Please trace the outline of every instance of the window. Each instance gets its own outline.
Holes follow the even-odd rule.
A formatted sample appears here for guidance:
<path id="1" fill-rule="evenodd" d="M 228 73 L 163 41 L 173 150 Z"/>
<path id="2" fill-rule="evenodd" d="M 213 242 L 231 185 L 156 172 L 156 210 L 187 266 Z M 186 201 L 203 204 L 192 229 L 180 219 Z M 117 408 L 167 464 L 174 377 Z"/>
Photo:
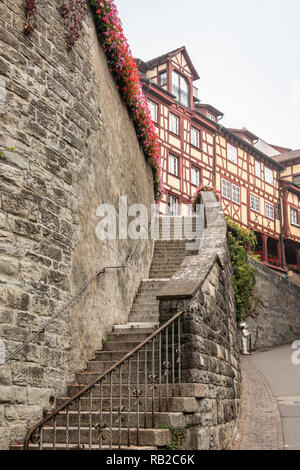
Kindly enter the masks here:
<path id="1" fill-rule="evenodd" d="M 177 157 L 170 154 L 169 155 L 169 173 L 174 174 L 172 175 L 178 176 L 178 159 Z"/>
<path id="2" fill-rule="evenodd" d="M 170 194 L 168 196 L 168 215 L 172 215 L 174 216 L 179 214 L 179 199 L 176 197 Z"/>
<path id="3" fill-rule="evenodd" d="M 224 179 L 222 179 L 222 196 L 227 199 L 231 200 L 231 186 L 230 182 Z"/>
<path id="4" fill-rule="evenodd" d="M 186 107 L 189 107 L 189 87 L 188 80 L 175 71 L 173 71 L 172 76 L 172 92 L 175 96 L 177 101 L 181 104 Z"/>
<path id="5" fill-rule="evenodd" d="M 294 225 L 298 225 L 298 212 L 297 210 L 292 208 L 291 211 L 291 224 Z"/>
<path id="6" fill-rule="evenodd" d="M 229 160 L 234 163 L 237 164 L 237 148 L 228 143 L 227 146 L 227 156 L 228 160 Z"/>
<path id="7" fill-rule="evenodd" d="M 267 218 L 274 220 L 274 207 L 271 205 L 266 203 L 265 206 L 265 214 Z"/>
<path id="8" fill-rule="evenodd" d="M 250 206 L 251 210 L 252 210 L 259 213 L 260 211 L 260 206 L 259 199 L 257 197 L 250 195 Z"/>
<path id="9" fill-rule="evenodd" d="M 158 108 L 157 104 L 151 101 L 152 100 L 147 100 L 147 101 L 151 115 L 152 120 L 156 123 L 157 122 Z"/>
<path id="10" fill-rule="evenodd" d="M 234 184 L 232 184 L 232 201 L 237 204 L 240 204 L 240 187 Z"/>
<path id="11" fill-rule="evenodd" d="M 294 178 L 294 184 L 298 185 L 299 187 L 300 185 L 300 173 L 299 175 L 295 175 Z"/>
<path id="12" fill-rule="evenodd" d="M 192 167 L 191 170 L 191 183 L 196 186 L 198 186 L 200 182 L 200 170 L 194 167 Z"/>
<path id="13" fill-rule="evenodd" d="M 160 76 L 159 82 L 161 86 L 165 86 L 167 83 L 167 73 L 164 71 L 165 72 L 161 72 L 159 78 Z"/>
<path id="14" fill-rule="evenodd" d="M 255 176 L 259 178 L 261 178 L 261 166 L 260 162 L 256 161 L 255 162 Z"/>
<path id="15" fill-rule="evenodd" d="M 216 117 L 213 115 L 209 113 L 207 115 L 208 118 L 215 122 L 216 122 Z"/>
<path id="16" fill-rule="evenodd" d="M 266 182 L 271 185 L 273 185 L 274 180 L 273 175 L 273 170 L 269 169 L 270 168 L 265 167 L 265 182 Z"/>
<path id="17" fill-rule="evenodd" d="M 199 148 L 200 146 L 200 132 L 199 130 L 192 127 L 191 128 L 191 144 L 196 147 Z"/>
<path id="18" fill-rule="evenodd" d="M 179 135 L 179 118 L 173 114 L 171 112 L 169 117 L 170 121 L 170 126 L 169 130 L 174 133 L 174 134 Z"/>

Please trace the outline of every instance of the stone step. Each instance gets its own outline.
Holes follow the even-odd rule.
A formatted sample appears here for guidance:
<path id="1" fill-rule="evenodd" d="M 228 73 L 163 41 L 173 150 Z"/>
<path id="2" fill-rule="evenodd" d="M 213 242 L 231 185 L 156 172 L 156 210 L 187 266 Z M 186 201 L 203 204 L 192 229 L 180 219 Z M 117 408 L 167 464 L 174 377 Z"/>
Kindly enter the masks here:
<path id="1" fill-rule="evenodd" d="M 130 350 L 131 349 L 119 350 L 121 349 L 114 351 L 102 351 L 96 352 L 95 356 L 94 361 L 109 361 L 117 362 L 118 361 L 127 354 Z M 148 346 L 148 349 L 147 354 L 149 360 L 152 356 L 152 347 Z M 140 354 L 140 357 L 145 357 L 145 353 L 143 349 Z M 155 351 L 155 353 L 158 353 L 158 350 L 156 346 Z M 89 361 L 89 362 L 93 362 L 93 361 Z"/>
<path id="2" fill-rule="evenodd" d="M 132 321 L 139 321 L 145 318 L 146 315 L 147 319 L 151 319 L 151 320 L 159 322 L 159 312 L 157 308 L 157 313 L 154 313 L 151 315 L 147 312 L 143 314 L 141 313 L 136 314 L 136 313 L 131 314 L 129 320 Z"/>
<path id="3" fill-rule="evenodd" d="M 108 370 L 117 362 L 123 358 L 128 352 L 126 350 L 125 354 L 116 360 L 96 360 L 88 361 L 86 371 L 81 373 L 88 373 L 92 372 L 95 373 L 99 373 L 104 372 Z M 139 363 L 139 370 L 144 373 L 145 367 L 145 362 L 144 358 L 146 353 L 143 351 L 138 355 L 140 356 Z M 132 359 L 130 363 L 131 370 L 132 372 L 137 370 L 137 361 L 135 355 L 135 359 Z M 122 373 L 128 373 L 128 360 L 122 366 Z M 147 364 L 148 373 L 150 373 L 152 366 L 152 362 L 148 359 Z M 155 369 L 158 369 L 158 352 L 155 356 Z M 166 360 L 163 354 L 162 358 L 162 362 Z M 150 356 L 148 353 L 149 358 L 150 360 Z"/>
<path id="4" fill-rule="evenodd" d="M 117 332 L 121 334 L 131 334 L 133 331 L 133 334 L 138 333 L 136 332 L 143 333 L 147 333 L 146 337 L 152 334 L 157 328 L 157 324 L 152 322 L 131 322 L 133 323 L 128 323 L 120 325 L 114 325 L 114 332 Z"/>
<path id="5" fill-rule="evenodd" d="M 167 429 L 139 429 L 139 436 L 138 445 L 143 446 L 158 446 L 163 447 L 169 445 L 171 438 L 170 431 Z M 66 427 L 56 427 L 56 442 L 59 444 L 66 444 Z M 79 435 L 77 426 L 69 426 L 69 444 L 77 444 L 78 442 Z M 80 444 L 88 444 L 90 431 L 89 427 L 80 427 Z M 43 427 L 43 441 L 49 443 L 53 442 L 53 427 Z M 91 439 L 93 445 L 99 443 L 100 434 L 98 429 L 92 428 L 91 431 Z M 118 445 L 119 441 L 119 428 L 115 426 L 112 430 L 112 445 Z M 128 428 L 121 428 L 121 445 L 128 445 Z M 130 429 L 130 440 L 133 444 L 137 444 L 137 429 Z M 109 430 L 107 429 L 103 431 L 102 437 L 104 437 L 103 444 L 109 445 Z"/>
<path id="6" fill-rule="evenodd" d="M 87 385 L 91 384 L 95 380 L 102 376 L 105 371 L 101 372 L 86 372 L 82 371 L 76 373 L 76 378 L 77 384 L 82 385 Z M 132 367 L 132 371 L 130 375 L 130 382 L 133 387 L 137 382 L 137 376 L 136 371 Z M 119 384 L 119 371 L 114 373 L 113 372 L 112 383 L 115 384 Z M 128 383 L 128 373 L 123 371 L 122 380 L 123 384 Z M 141 384 L 145 383 L 145 379 L 144 374 L 140 370 L 139 377 L 139 383 Z M 162 377 L 162 382 L 165 382 L 165 376 Z M 104 379 L 108 381 L 108 378 Z M 147 380 L 149 382 L 148 377 Z M 170 376 L 169 381 L 170 383 Z"/>
<path id="7" fill-rule="evenodd" d="M 159 301 L 156 299 L 156 295 L 158 291 L 159 293 L 159 289 L 153 293 L 144 295 L 139 295 L 134 302 L 134 307 L 138 307 L 141 308 L 150 306 L 155 308 L 159 306 Z"/>
<path id="8" fill-rule="evenodd" d="M 130 447 L 125 445 L 121 447 L 123 451 L 152 451 L 157 450 L 157 446 L 140 446 L 130 445 Z M 92 444 L 90 449 L 88 444 L 82 444 L 79 449 L 78 449 L 78 445 L 70 444 L 68 449 L 70 450 L 92 450 L 99 451 L 99 444 Z M 23 444 L 14 444 L 10 446 L 10 450 L 17 451 L 23 451 Z M 53 443 L 43 443 L 43 450 L 48 451 L 53 450 Z M 61 444 L 57 443 L 55 450 L 59 451 L 61 450 L 65 451 L 67 448 L 65 444 Z M 30 451 L 40 450 L 38 444 L 30 444 Z M 102 442 L 101 450 L 110 450 L 110 447 L 110 446 Z M 111 450 L 119 450 L 119 445 L 112 445 Z"/>
<path id="9" fill-rule="evenodd" d="M 197 401 L 195 397 L 171 397 L 172 389 L 169 385 L 169 391 L 170 395 L 169 398 L 163 397 L 160 400 L 156 394 L 153 402 L 150 393 L 147 399 L 147 411 L 152 410 L 152 402 L 154 407 L 154 412 L 170 412 L 185 413 L 196 412 L 198 409 Z M 110 397 L 102 397 L 102 406 L 101 408 L 102 412 L 110 412 L 111 402 Z M 90 403 L 89 398 L 82 398 L 80 401 L 80 411 L 89 411 Z M 92 410 L 99 413 L 100 407 L 100 401 L 99 397 L 92 397 Z M 138 406 L 136 397 L 131 396 L 130 401 L 130 406 L 131 412 L 136 412 Z M 112 402 L 112 406 L 113 412 L 117 410 L 120 402 L 119 397 L 113 397 Z M 140 412 L 145 412 L 145 400 L 143 395 L 141 395 L 139 401 L 139 408 Z M 127 412 L 129 403 L 127 394 L 122 397 L 122 405 Z M 65 404 L 68 398 L 62 397 L 57 400 L 57 405 L 61 406 Z M 70 405 L 70 411 L 78 411 L 78 402 L 74 401 L 72 405 Z"/>
<path id="10" fill-rule="evenodd" d="M 175 269 L 171 271 L 165 271 L 161 272 L 153 271 L 153 272 L 151 271 L 149 275 L 150 278 L 155 278 L 159 275 L 167 275 L 171 278 L 177 271 L 177 269 Z"/>
<path id="11" fill-rule="evenodd" d="M 164 425 L 179 427 L 183 427 L 185 423 L 185 418 L 183 413 L 173 412 L 156 412 L 154 415 L 154 423 L 152 421 L 152 415 L 151 408 L 147 410 L 147 412 L 139 413 L 139 423 L 141 427 L 151 428 L 153 424 L 155 428 Z M 80 424 L 84 427 L 89 427 L 91 418 L 91 423 L 92 427 L 99 423 L 102 418 L 102 424 L 109 428 L 110 422 L 110 412 L 107 411 L 100 413 L 96 411 L 89 413 L 89 411 L 82 411 L 80 414 Z M 132 412 L 129 414 L 128 410 L 121 413 L 121 423 L 122 427 L 127 427 L 129 422 L 131 427 L 137 427 L 138 417 L 137 412 Z M 69 422 L 70 426 L 78 426 L 78 412 L 73 411 L 69 413 Z M 66 426 L 66 414 L 65 412 L 58 415 L 57 420 L 57 426 Z M 112 418 L 113 426 L 119 426 L 120 415 L 117 411 L 113 411 Z"/>
<path id="12" fill-rule="evenodd" d="M 126 332 L 119 330 L 121 332 L 114 332 L 108 337 L 112 340 L 111 342 L 115 344 L 115 343 L 119 342 L 120 344 L 124 342 L 124 343 L 131 342 L 129 343 L 136 342 L 140 343 L 143 341 L 155 331 L 153 328 L 149 333 L 142 333 L 138 332 L 135 330 L 130 330 L 129 329 L 130 333 L 126 331 Z M 123 350 L 123 346 L 121 345 L 121 346 Z M 112 344 L 110 343 L 105 343 L 108 344 Z"/>
<path id="13" fill-rule="evenodd" d="M 206 395 L 206 388 L 204 384 L 190 383 L 184 383 L 178 384 L 171 385 L 168 386 L 170 394 L 174 397 L 189 397 L 204 398 Z M 128 396 L 128 387 L 127 383 L 123 383 L 121 387 L 116 385 L 112 387 L 112 395 L 115 397 L 120 397 L 120 390 L 123 397 Z M 80 392 L 84 389 L 84 386 L 72 384 L 68 388 L 69 397 L 71 397 Z M 166 397 L 166 384 L 157 384 L 155 390 L 155 396 L 158 396 L 160 390 L 160 392 L 162 397 Z M 152 393 L 152 386 L 148 380 L 147 386 L 140 384 L 139 388 L 144 396 L 146 387 L 147 387 L 147 393 L 150 397 Z M 102 397 L 110 397 L 110 385 L 106 383 L 103 383 L 102 388 Z M 92 390 L 92 397 L 100 399 L 100 385 L 95 385 Z M 61 406 L 68 398 L 58 398 L 57 406 Z M 87 394 L 82 398 L 86 398 L 90 395 L 88 391 Z"/>
<path id="14" fill-rule="evenodd" d="M 127 341 L 122 342 L 115 340 L 112 341 L 104 344 L 102 351 L 96 351 L 96 356 L 94 357 L 100 359 L 100 356 L 97 356 L 98 352 L 111 352 L 118 351 L 121 349 L 128 352 L 132 350 L 138 346 L 142 341 L 131 342 Z"/>

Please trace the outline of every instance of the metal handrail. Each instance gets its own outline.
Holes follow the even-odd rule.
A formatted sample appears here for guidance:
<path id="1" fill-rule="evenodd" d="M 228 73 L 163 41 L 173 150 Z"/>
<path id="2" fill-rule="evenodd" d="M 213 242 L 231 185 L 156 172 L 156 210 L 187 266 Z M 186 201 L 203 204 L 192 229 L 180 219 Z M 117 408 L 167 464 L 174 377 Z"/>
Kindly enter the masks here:
<path id="1" fill-rule="evenodd" d="M 155 371 L 154 366 L 154 340 L 159 336 L 159 385 L 162 385 L 161 379 L 162 377 L 162 364 L 167 371 L 166 388 L 166 405 L 168 408 L 168 370 L 171 366 L 168 360 L 168 350 L 171 345 L 172 365 L 172 385 L 175 385 L 175 349 L 174 334 L 175 330 L 174 326 L 177 319 L 178 323 L 177 328 L 178 338 L 177 344 L 178 348 L 176 351 L 178 358 L 176 362 L 178 363 L 178 384 L 181 384 L 181 327 L 180 318 L 185 311 L 180 311 L 150 335 L 137 346 L 111 367 L 102 373 L 82 390 L 74 395 L 56 410 L 44 418 L 37 424 L 28 430 L 24 442 L 23 449 L 26 450 L 30 449 L 30 443 L 36 440 L 40 442 L 40 449 L 44 448 L 41 440 L 42 428 L 53 419 L 55 424 L 54 428 L 56 431 L 56 419 L 59 414 L 66 410 L 68 416 L 68 408 L 77 401 L 79 406 L 81 398 L 89 392 L 90 394 L 90 404 L 89 413 L 92 413 L 91 402 L 92 390 L 95 386 L 100 385 L 100 403 L 102 403 L 102 383 L 106 378 L 110 378 L 110 400 L 112 403 L 112 374 L 118 369 L 120 369 L 120 379 L 122 376 L 122 367 L 128 361 L 129 366 L 128 371 L 128 387 L 130 383 L 130 361 L 136 354 L 139 359 L 139 354 L 144 347 L 145 349 L 145 362 L 147 362 L 147 346 L 152 343 L 152 376 L 153 381 L 152 394 L 152 423 L 154 423 L 154 386 L 155 380 L 154 375 Z M 166 361 L 162 363 L 162 347 L 161 334 L 166 331 Z M 136 396 L 139 404 L 139 380 L 137 376 L 137 384 Z M 171 343 L 168 342 L 168 329 L 172 325 L 171 339 Z M 115 386 L 120 388 L 120 396 L 121 398 L 122 380 Z M 147 382 L 145 380 L 145 400 L 147 397 Z M 36 431 L 40 431 L 37 439 L 33 438 Z M 137 358 L 137 375 L 139 375 L 139 361 Z M 147 381 L 147 368 L 145 365 L 145 378 Z M 54 451 L 56 447 L 56 438 L 53 442 Z M 80 436 L 80 420 L 79 418 L 78 431 Z M 161 390 L 159 390 L 159 400 L 161 400 Z M 130 438 L 128 434 L 128 444 L 130 447 Z M 67 438 L 66 443 L 68 450 L 69 442 Z M 137 441 L 138 439 L 139 426 L 137 429 Z M 81 411 L 78 407 L 78 415 Z M 80 441 L 76 446 L 80 447 Z M 112 406 L 110 412 L 112 417 Z M 100 450 L 101 448 L 101 437 L 100 439 Z M 91 446 L 91 436 L 90 438 L 90 448 Z M 129 417 L 131 412 L 129 408 Z M 145 419 L 145 428 L 146 426 L 146 417 Z M 101 416 L 102 410 L 99 411 Z M 110 441 L 110 449 L 112 444 Z M 121 445 L 119 441 L 119 449 Z M 141 376 L 144 373 L 140 372 Z M 146 408 L 145 413 L 148 413 Z"/>
<path id="2" fill-rule="evenodd" d="M 22 351 L 31 343 L 42 333 L 44 333 L 45 329 L 55 320 L 66 310 L 70 307 L 73 303 L 86 289 L 100 274 L 104 274 L 107 270 L 114 269 L 122 269 L 127 267 L 137 247 L 138 243 L 142 238 L 140 236 L 136 241 L 133 248 L 124 265 L 116 266 L 107 266 L 97 271 L 76 293 L 56 314 L 52 317 L 20 347 L 6 358 L 0 365 L 1 366 L 5 364 Z M 152 225 L 152 221 L 147 230 L 148 234 Z M 146 228 L 145 226 L 142 227 Z"/>

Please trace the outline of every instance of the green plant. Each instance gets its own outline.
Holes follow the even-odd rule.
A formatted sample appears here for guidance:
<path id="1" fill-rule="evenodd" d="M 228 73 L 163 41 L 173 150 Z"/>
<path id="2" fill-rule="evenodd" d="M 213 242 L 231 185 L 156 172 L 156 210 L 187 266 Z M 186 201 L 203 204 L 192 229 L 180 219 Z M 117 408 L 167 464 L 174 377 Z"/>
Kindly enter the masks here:
<path id="1" fill-rule="evenodd" d="M 166 446 L 165 450 L 181 450 L 185 436 L 186 436 L 187 429 L 183 427 L 176 427 L 169 425 L 162 425 L 157 428 L 162 429 L 168 429 L 171 433 L 171 444 Z"/>
<path id="2" fill-rule="evenodd" d="M 226 219 L 228 230 L 227 238 L 233 271 L 233 283 L 237 321 L 240 321 L 251 314 L 257 314 L 257 302 L 254 296 L 253 291 L 256 282 L 255 275 L 255 269 L 248 262 L 248 257 L 247 248 L 255 248 L 257 243 L 255 234 L 250 230 L 244 228 L 226 216 Z"/>
<path id="3" fill-rule="evenodd" d="M 112 341 L 113 340 L 109 337 L 105 339 L 104 338 L 103 343 L 108 344 L 106 343 L 111 343 Z"/>

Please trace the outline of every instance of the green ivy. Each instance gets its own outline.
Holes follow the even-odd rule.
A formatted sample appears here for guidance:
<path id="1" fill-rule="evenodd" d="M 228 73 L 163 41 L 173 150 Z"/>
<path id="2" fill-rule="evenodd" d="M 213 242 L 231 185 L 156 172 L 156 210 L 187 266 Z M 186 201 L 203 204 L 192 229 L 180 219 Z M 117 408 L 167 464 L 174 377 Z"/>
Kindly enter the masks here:
<path id="1" fill-rule="evenodd" d="M 227 236 L 229 249 L 233 271 L 233 282 L 235 301 L 237 321 L 240 321 L 251 314 L 256 313 L 257 300 L 253 294 L 253 290 L 256 282 L 255 275 L 255 269 L 248 263 L 248 254 L 247 249 L 254 249 L 257 243 L 256 236 L 252 231 L 242 227 L 237 223 L 228 217 L 226 217 L 228 232 Z"/>
<path id="2" fill-rule="evenodd" d="M 167 445 L 164 450 L 181 450 L 185 436 L 186 436 L 186 428 L 182 427 L 176 427 L 169 425 L 163 425 L 158 427 L 160 428 L 158 429 L 168 429 L 171 433 L 171 444 Z"/>

